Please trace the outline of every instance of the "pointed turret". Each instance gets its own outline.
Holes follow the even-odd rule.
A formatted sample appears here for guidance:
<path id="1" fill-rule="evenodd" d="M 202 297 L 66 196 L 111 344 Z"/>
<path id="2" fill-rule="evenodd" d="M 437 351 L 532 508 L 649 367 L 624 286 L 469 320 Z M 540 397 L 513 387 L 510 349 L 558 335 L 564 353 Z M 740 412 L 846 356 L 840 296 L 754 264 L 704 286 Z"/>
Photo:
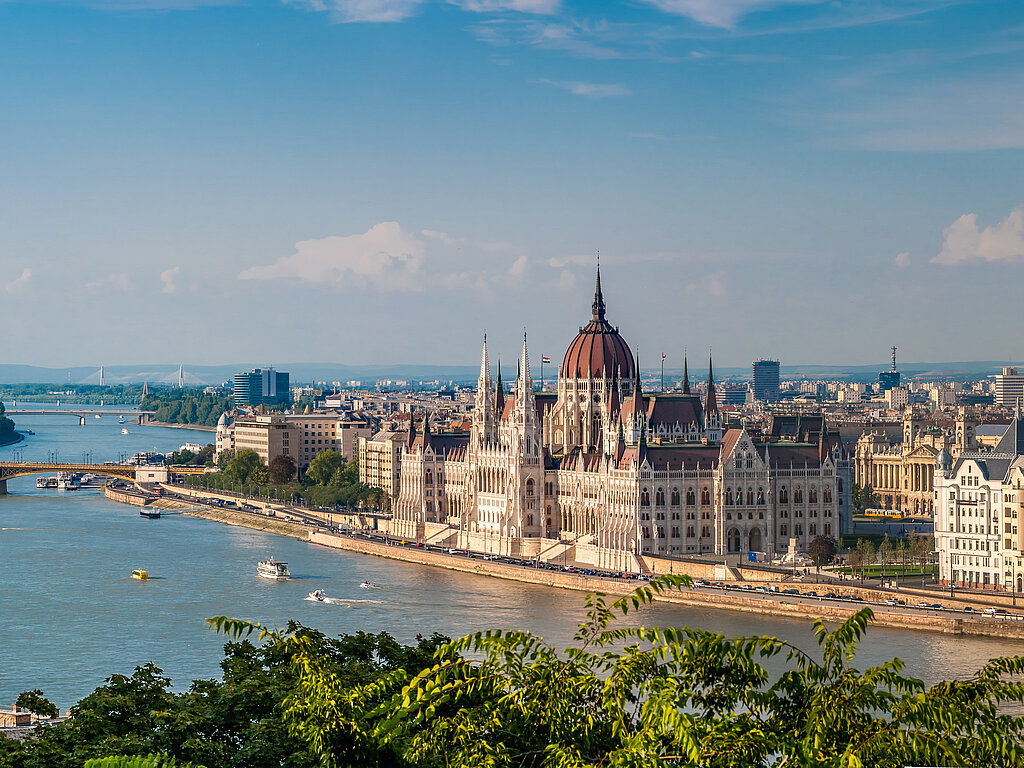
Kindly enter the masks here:
<path id="1" fill-rule="evenodd" d="M 423 430 L 422 447 L 424 451 L 427 449 L 430 444 L 430 414 L 429 411 L 424 413 L 423 424 Z"/>
<path id="2" fill-rule="evenodd" d="M 406 445 L 407 450 L 411 451 L 414 444 L 416 435 L 415 430 L 415 425 L 414 414 L 410 411 L 410 420 L 409 431 L 407 436 Z"/>
<path id="3" fill-rule="evenodd" d="M 499 360 L 497 368 L 497 377 L 495 391 L 495 412 L 499 418 L 504 411 L 505 405 L 505 399 L 503 385 L 501 377 L 500 360 Z"/>
<path id="4" fill-rule="evenodd" d="M 489 361 L 487 343 L 487 337 L 485 332 L 483 339 L 483 343 L 481 364 L 480 373 L 478 379 L 478 388 L 483 384 L 488 390 L 490 386 L 490 376 Z"/>
<path id="5" fill-rule="evenodd" d="M 616 416 L 620 410 L 619 377 L 619 371 L 616 369 L 616 374 L 613 379 L 608 401 L 608 414 L 612 417 Z"/>
<path id="6" fill-rule="evenodd" d="M 627 419 L 640 416 L 643 412 L 643 399 L 639 363 L 638 357 L 636 363 L 637 376 L 632 395 L 622 412 L 622 418 Z"/>
<path id="7" fill-rule="evenodd" d="M 708 415 L 717 412 L 717 401 L 713 376 L 713 368 L 711 355 L 709 353 L 709 367 L 707 389 L 705 400 L 705 414 Z"/>
<path id="8" fill-rule="evenodd" d="M 683 394 L 691 394 L 689 379 L 688 374 L 688 370 L 687 357 L 684 349 L 684 368 L 683 375 L 682 390 Z"/>

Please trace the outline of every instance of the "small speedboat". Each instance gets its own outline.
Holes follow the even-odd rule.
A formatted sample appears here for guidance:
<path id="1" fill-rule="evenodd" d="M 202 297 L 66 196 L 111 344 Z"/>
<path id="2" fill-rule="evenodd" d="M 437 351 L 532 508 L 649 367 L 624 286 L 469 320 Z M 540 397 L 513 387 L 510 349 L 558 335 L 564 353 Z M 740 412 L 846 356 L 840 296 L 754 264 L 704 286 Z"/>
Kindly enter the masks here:
<path id="1" fill-rule="evenodd" d="M 36 484 L 37 489 L 44 489 L 48 487 L 47 485 L 48 481 L 46 477 L 41 477 L 37 479 Z"/>
<path id="2" fill-rule="evenodd" d="M 310 593 L 309 593 L 308 597 L 312 600 L 322 602 L 326 602 L 326 595 L 322 589 L 317 589 Z"/>
<path id="3" fill-rule="evenodd" d="M 365 581 L 360 584 L 360 588 L 369 589 L 373 587 L 374 585 L 367 581 Z"/>
<path id="4" fill-rule="evenodd" d="M 149 578 L 148 571 L 141 569 L 135 569 L 132 573 L 132 578 L 140 580 L 148 580 Z"/>
<path id="5" fill-rule="evenodd" d="M 121 434 L 125 435 L 129 434 L 129 430 L 126 428 L 122 428 L 121 430 Z"/>

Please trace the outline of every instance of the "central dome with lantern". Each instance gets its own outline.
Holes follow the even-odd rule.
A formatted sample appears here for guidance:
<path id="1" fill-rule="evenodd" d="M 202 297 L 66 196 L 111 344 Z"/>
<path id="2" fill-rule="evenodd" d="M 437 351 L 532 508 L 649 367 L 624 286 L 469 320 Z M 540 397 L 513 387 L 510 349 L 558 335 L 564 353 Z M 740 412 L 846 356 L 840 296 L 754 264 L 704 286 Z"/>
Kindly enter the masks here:
<path id="1" fill-rule="evenodd" d="M 624 380 L 633 380 L 635 371 L 635 365 L 632 353 L 619 331 L 605 319 L 605 305 L 602 293 L 600 270 L 598 265 L 595 296 L 592 308 L 592 319 L 578 334 L 568 348 L 560 372 L 560 379 L 607 379 L 620 378 Z"/>

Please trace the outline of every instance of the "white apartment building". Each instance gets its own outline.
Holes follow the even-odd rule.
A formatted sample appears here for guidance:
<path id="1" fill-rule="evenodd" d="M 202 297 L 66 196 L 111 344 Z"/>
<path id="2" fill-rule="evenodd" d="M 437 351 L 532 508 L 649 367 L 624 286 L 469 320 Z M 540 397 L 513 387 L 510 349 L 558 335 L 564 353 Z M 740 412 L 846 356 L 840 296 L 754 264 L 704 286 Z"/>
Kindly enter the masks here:
<path id="1" fill-rule="evenodd" d="M 1015 418 L 993 451 L 964 451 L 955 462 L 945 449 L 936 458 L 935 489 L 935 535 L 942 583 L 958 586 L 983 589 L 1024 591 L 1024 426 Z"/>
<path id="2" fill-rule="evenodd" d="M 995 377 L 995 404 L 1012 406 L 1017 403 L 1019 399 L 1024 398 L 1024 375 L 1019 375 L 1016 367 L 1004 367 L 1001 374 Z"/>

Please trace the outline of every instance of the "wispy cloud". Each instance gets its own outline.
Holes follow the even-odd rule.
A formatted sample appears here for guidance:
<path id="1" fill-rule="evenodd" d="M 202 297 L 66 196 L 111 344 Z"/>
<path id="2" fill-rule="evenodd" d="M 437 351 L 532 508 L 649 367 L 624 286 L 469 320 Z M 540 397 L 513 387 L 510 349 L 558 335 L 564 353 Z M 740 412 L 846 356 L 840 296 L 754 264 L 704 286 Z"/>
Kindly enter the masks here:
<path id="1" fill-rule="evenodd" d="M 479 13 L 491 13 L 509 11 L 532 14 L 551 15 L 558 13 L 561 9 L 561 0 L 447 0 L 450 4 L 458 6 L 464 10 Z"/>
<path id="2" fill-rule="evenodd" d="M 21 291 L 25 289 L 32 278 L 33 271 L 30 267 L 25 267 L 17 278 L 5 284 L 5 291 L 13 294 Z"/>
<path id="3" fill-rule="evenodd" d="M 572 81 L 541 79 L 541 83 L 566 90 L 575 95 L 591 98 L 609 98 L 626 96 L 632 93 L 626 85 L 611 83 L 600 83 L 580 81 Z"/>
<path id="4" fill-rule="evenodd" d="M 291 280 L 309 284 L 326 285 L 342 291 L 373 291 L 383 293 L 408 293 L 441 289 L 485 291 L 498 287 L 517 287 L 530 275 L 531 261 L 525 253 L 506 243 L 473 240 L 434 230 L 406 231 L 396 222 L 380 222 L 362 234 L 328 237 L 297 242 L 294 253 L 267 265 L 250 267 L 238 275 L 239 280 Z"/>
<path id="5" fill-rule="evenodd" d="M 412 16 L 425 0 L 285 0 L 286 3 L 302 6 L 316 12 L 327 12 L 333 20 L 342 23 L 398 22 Z"/>
<path id="6" fill-rule="evenodd" d="M 909 266 L 911 262 L 909 252 L 899 252 L 895 258 L 895 264 L 901 268 L 905 268 Z"/>
<path id="7" fill-rule="evenodd" d="M 943 249 L 931 262 L 946 265 L 954 265 L 981 260 L 993 262 L 1019 262 L 1024 260 L 1024 204 L 1010 212 L 1004 220 L 983 229 L 979 228 L 976 214 L 972 213 L 961 216 L 943 231 Z"/>
<path id="8" fill-rule="evenodd" d="M 666 13 L 686 16 L 702 24 L 729 29 L 734 28 L 739 20 L 752 12 L 789 5 L 812 5 L 830 3 L 832 0 L 641 0 Z"/>
<path id="9" fill-rule="evenodd" d="M 86 283 L 85 288 L 90 291 L 97 292 L 108 290 L 112 290 L 124 293 L 131 293 L 134 289 L 134 284 L 126 274 L 122 273 L 111 273 L 107 277 L 94 281 Z"/>

